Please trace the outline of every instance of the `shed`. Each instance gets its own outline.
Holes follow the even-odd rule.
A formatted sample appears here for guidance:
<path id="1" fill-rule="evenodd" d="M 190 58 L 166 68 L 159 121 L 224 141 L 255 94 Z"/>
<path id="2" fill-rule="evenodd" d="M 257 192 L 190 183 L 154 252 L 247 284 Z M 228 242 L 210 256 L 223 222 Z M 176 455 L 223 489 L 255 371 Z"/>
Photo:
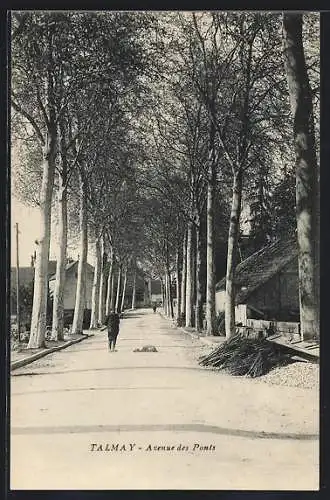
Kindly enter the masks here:
<path id="1" fill-rule="evenodd" d="M 19 280 L 20 290 L 23 287 L 28 290 L 27 295 L 30 296 L 33 292 L 33 288 L 35 273 L 35 269 L 33 265 L 19 268 Z M 20 300 L 21 320 L 23 324 L 29 325 L 32 311 L 32 305 L 24 292 L 21 291 Z M 16 283 L 17 271 L 16 267 L 11 267 L 10 276 L 10 287 L 11 291 L 10 300 L 10 308 L 12 317 L 16 319 Z M 51 259 L 48 263 L 48 278 L 56 271 L 56 261 Z M 51 315 L 50 303 L 47 303 L 47 318 Z M 26 328 L 30 328 L 27 325 Z"/>
<path id="2" fill-rule="evenodd" d="M 298 271 L 298 248 L 296 238 L 289 238 L 284 240 L 278 240 L 256 252 L 236 266 L 234 285 L 236 310 L 235 317 L 236 322 L 246 326 L 249 318 L 290 322 L 299 322 L 299 294 Z M 226 280 L 224 277 L 216 286 L 216 312 L 225 311 L 225 292 Z"/>
<path id="3" fill-rule="evenodd" d="M 148 294 L 145 300 L 146 304 L 162 303 L 163 296 L 162 293 L 162 288 L 160 279 L 153 279 L 149 278 L 147 285 Z"/>
<path id="4" fill-rule="evenodd" d="M 78 261 L 74 261 L 66 265 L 65 273 L 66 273 L 64 292 L 64 311 L 73 311 L 75 306 L 76 290 L 77 285 L 78 267 Z M 86 282 L 85 307 L 87 310 L 91 310 L 92 292 L 94 273 L 94 267 L 87 263 L 86 266 Z M 49 284 L 51 298 L 53 296 L 56 277 L 56 274 L 53 274 L 49 279 Z"/>

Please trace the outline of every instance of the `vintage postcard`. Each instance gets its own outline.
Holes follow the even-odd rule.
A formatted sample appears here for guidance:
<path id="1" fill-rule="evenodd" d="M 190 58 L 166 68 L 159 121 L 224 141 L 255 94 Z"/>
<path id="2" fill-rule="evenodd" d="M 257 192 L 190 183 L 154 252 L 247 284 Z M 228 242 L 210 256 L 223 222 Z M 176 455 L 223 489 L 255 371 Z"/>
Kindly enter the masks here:
<path id="1" fill-rule="evenodd" d="M 70 11 L 24 10 L 10 12 L 11 250 L 10 293 L 10 490 L 319 490 L 319 310 L 320 16 L 318 12 L 240 11 Z"/>

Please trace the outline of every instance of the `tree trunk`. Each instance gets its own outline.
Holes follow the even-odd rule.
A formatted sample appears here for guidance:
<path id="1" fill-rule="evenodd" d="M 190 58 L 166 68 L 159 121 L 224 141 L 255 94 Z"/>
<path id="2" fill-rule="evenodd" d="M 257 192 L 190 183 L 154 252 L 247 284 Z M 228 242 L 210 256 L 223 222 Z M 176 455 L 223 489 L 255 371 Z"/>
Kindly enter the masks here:
<path id="1" fill-rule="evenodd" d="M 60 138 L 60 152 L 61 172 L 59 176 L 59 186 L 57 195 L 58 217 L 58 251 L 56 269 L 56 277 L 53 300 L 52 336 L 52 340 L 63 340 L 64 336 L 64 292 L 66 275 L 67 253 L 67 178 L 68 170 L 66 148 L 66 132 L 64 120 L 62 118 L 59 122 Z"/>
<path id="2" fill-rule="evenodd" d="M 46 48 L 47 66 L 47 99 L 46 108 L 48 112 L 48 116 L 47 131 L 43 148 L 43 170 L 40 194 L 40 211 L 41 219 L 35 265 L 34 290 L 30 334 L 28 348 L 36 348 L 43 347 L 45 343 L 47 312 L 48 280 L 48 267 L 50 243 L 51 223 L 51 209 L 55 170 L 55 162 L 57 143 L 57 133 L 54 82 L 53 40 L 52 33 L 48 31 L 47 36 L 48 40 Z"/>
<path id="3" fill-rule="evenodd" d="M 122 295 L 121 305 L 120 312 L 123 312 L 124 308 L 125 298 L 126 291 L 127 279 L 127 266 L 125 266 L 124 275 L 124 279 Z"/>
<path id="4" fill-rule="evenodd" d="M 214 335 L 215 313 L 215 280 L 214 257 L 214 199 L 215 177 L 215 169 L 214 162 L 211 162 L 209 167 L 207 191 L 207 248 L 206 265 L 207 269 L 206 274 L 206 313 L 207 335 Z"/>
<path id="5" fill-rule="evenodd" d="M 82 334 L 83 330 L 83 323 L 86 298 L 86 269 L 88 246 L 87 215 L 87 189 L 85 176 L 83 172 L 80 172 L 80 231 L 81 235 L 80 240 L 80 256 L 78 266 L 78 271 L 75 306 L 73 322 L 71 333 L 73 335 Z"/>
<path id="6" fill-rule="evenodd" d="M 202 299 L 203 292 L 202 288 L 201 269 L 201 249 L 200 226 L 200 221 L 198 216 L 196 222 L 196 266 L 196 276 L 195 280 L 196 286 L 195 317 L 195 327 L 198 332 L 202 331 L 203 324 L 202 323 L 202 306 L 203 308 Z"/>
<path id="7" fill-rule="evenodd" d="M 302 26 L 303 20 L 301 14 L 283 14 L 283 41 L 284 59 L 288 83 L 291 108 L 294 122 L 293 126 L 296 160 L 296 212 L 297 222 L 299 278 L 300 312 L 301 333 L 304 341 L 319 338 L 319 316 L 318 293 L 316 286 L 318 280 L 317 271 L 318 267 L 317 246 L 317 209 L 318 199 L 317 172 L 318 168 L 316 155 L 314 123 L 311 91 L 306 66 L 302 36 Z"/>
<path id="8" fill-rule="evenodd" d="M 101 275 L 102 259 L 100 239 L 100 235 L 98 233 L 98 227 L 95 232 L 95 238 L 96 236 L 95 245 L 95 252 L 96 256 L 95 263 L 93 284 L 92 293 L 92 304 L 91 313 L 90 328 L 97 328 L 99 325 L 99 316 L 98 318 L 99 307 L 100 280 Z"/>
<path id="9" fill-rule="evenodd" d="M 168 299 L 168 288 L 167 275 L 165 271 L 164 280 L 164 311 L 165 315 L 169 316 Z"/>
<path id="10" fill-rule="evenodd" d="M 117 287 L 116 298 L 115 309 L 118 314 L 119 312 L 119 304 L 121 285 L 121 279 L 122 269 L 122 265 L 120 264 L 119 266 L 117 282 Z"/>
<path id="11" fill-rule="evenodd" d="M 168 270 L 166 270 L 166 274 L 167 294 L 167 313 L 168 317 L 171 317 L 171 293 L 170 280 L 170 276 Z"/>
<path id="12" fill-rule="evenodd" d="M 36 255 L 34 285 L 33 303 L 30 336 L 28 346 L 29 349 L 43 347 L 45 342 L 47 306 L 48 282 L 48 268 L 51 224 L 51 205 L 54 182 L 55 166 L 56 142 L 56 127 L 54 126 L 48 133 L 43 153 L 43 173 L 40 197 L 40 209 L 41 219 L 40 230 Z"/>
<path id="13" fill-rule="evenodd" d="M 110 248 L 110 264 L 108 278 L 107 288 L 106 305 L 105 314 L 107 317 L 112 310 L 111 302 L 112 303 L 113 290 L 114 272 L 114 254 L 112 246 Z"/>
<path id="14" fill-rule="evenodd" d="M 169 273 L 169 295 L 170 311 L 170 315 L 173 320 L 174 317 L 174 312 L 173 301 L 172 284 L 171 277 L 171 273 Z"/>
<path id="15" fill-rule="evenodd" d="M 192 250 L 191 254 L 192 262 L 192 326 L 195 327 L 195 317 L 196 295 L 196 235 L 195 226 L 193 223 L 192 230 Z"/>
<path id="16" fill-rule="evenodd" d="M 115 291 L 115 281 L 116 263 L 114 253 L 113 255 L 113 269 L 112 274 L 113 274 L 111 282 L 111 287 L 110 298 L 111 296 L 110 303 L 110 311 L 113 312 L 115 311 L 115 296 L 116 298 Z"/>
<path id="17" fill-rule="evenodd" d="M 63 175 L 59 177 L 60 186 L 59 187 L 57 199 L 58 211 L 58 251 L 56 267 L 56 277 L 53 300 L 52 334 L 52 340 L 63 340 L 64 332 L 64 293 L 66 273 L 67 255 L 67 190 L 65 185 L 62 184 L 66 182 L 64 179 L 63 180 Z"/>
<path id="18" fill-rule="evenodd" d="M 167 313 L 169 317 L 174 318 L 173 303 L 173 299 L 171 287 L 171 276 L 168 266 L 166 270 L 167 296 Z"/>
<path id="19" fill-rule="evenodd" d="M 150 306 L 152 302 L 152 280 L 150 277 L 148 280 L 148 291 Z"/>
<path id="20" fill-rule="evenodd" d="M 136 274 L 137 276 L 136 269 L 136 262 L 134 268 L 133 283 L 132 298 L 132 302 L 131 307 L 133 310 L 136 309 Z"/>
<path id="21" fill-rule="evenodd" d="M 186 312 L 185 327 L 192 327 L 193 323 L 193 259 L 192 252 L 193 254 L 192 241 L 192 235 L 193 229 L 192 222 L 188 221 L 187 238 L 186 261 L 186 298 L 185 305 Z"/>
<path id="22" fill-rule="evenodd" d="M 181 307 L 182 311 L 181 311 L 183 318 L 185 318 L 186 310 L 186 280 L 187 258 L 186 252 L 187 240 L 187 234 L 185 230 L 183 245 L 182 250 L 182 270 L 181 291 Z"/>
<path id="23" fill-rule="evenodd" d="M 182 270 L 182 264 L 180 247 L 180 243 L 178 241 L 176 260 L 176 289 L 177 303 L 176 318 L 177 322 L 179 322 L 181 317 L 181 292 Z"/>
<path id="24" fill-rule="evenodd" d="M 165 299 L 165 305 L 164 309 L 165 315 L 169 316 L 168 299 L 168 284 L 166 271 L 164 277 L 164 281 L 165 287 L 164 285 Z"/>
<path id="25" fill-rule="evenodd" d="M 106 290 L 106 275 L 105 270 L 106 272 L 107 255 L 106 248 L 105 237 L 106 236 L 102 235 L 101 242 L 102 265 L 101 272 L 100 280 L 99 303 L 99 322 L 104 325 L 105 317 L 105 312 Z"/>
<path id="26" fill-rule="evenodd" d="M 166 281 L 166 285 L 167 305 L 167 315 L 173 319 L 174 315 L 173 310 L 173 300 L 171 286 L 171 277 L 169 265 L 169 254 L 168 239 L 166 239 L 165 247 L 166 253 L 165 277 Z"/>
<path id="27" fill-rule="evenodd" d="M 163 278 L 160 278 L 161 282 L 161 286 L 162 300 L 162 306 L 164 310 L 165 313 L 166 302 L 165 289 Z"/>
<path id="28" fill-rule="evenodd" d="M 237 243 L 238 237 L 241 206 L 242 184 L 242 172 L 240 171 L 234 175 L 233 187 L 232 204 L 230 219 L 228 242 L 227 262 L 226 281 L 226 294 L 225 317 L 225 323 L 226 337 L 228 338 L 235 333 L 235 289 L 234 285 L 235 269 L 235 261 L 237 249 Z"/>

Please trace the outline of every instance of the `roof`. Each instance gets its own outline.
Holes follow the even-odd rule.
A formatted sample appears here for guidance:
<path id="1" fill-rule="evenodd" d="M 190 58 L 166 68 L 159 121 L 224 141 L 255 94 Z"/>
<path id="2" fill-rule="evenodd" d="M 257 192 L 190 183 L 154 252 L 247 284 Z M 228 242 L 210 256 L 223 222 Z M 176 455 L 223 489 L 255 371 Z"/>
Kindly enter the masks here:
<path id="1" fill-rule="evenodd" d="M 72 269 L 74 267 L 78 265 L 78 261 L 74 261 L 67 264 L 65 270 L 66 273 Z M 86 267 L 87 271 L 92 272 L 94 272 L 94 268 L 91 264 L 87 263 L 86 262 Z M 56 279 L 56 266 L 55 264 L 55 269 L 53 274 L 54 275 L 50 276 L 49 281 L 52 281 Z"/>
<path id="2" fill-rule="evenodd" d="M 19 278 L 20 286 L 22 285 L 26 286 L 30 284 L 30 283 L 34 281 L 35 268 L 31 266 L 26 267 L 19 267 Z M 11 283 L 11 288 L 16 288 L 16 267 L 11 267 L 11 277 L 10 275 Z M 51 260 L 48 264 L 48 277 L 56 271 L 56 260 Z"/>
<path id="3" fill-rule="evenodd" d="M 253 292 L 279 272 L 288 264 L 298 256 L 298 250 L 296 238 L 291 238 L 284 240 L 278 240 L 271 244 L 264 247 L 250 256 L 239 264 L 236 268 L 235 273 L 235 285 L 238 289 L 235 300 L 236 304 L 240 304 L 245 303 L 248 297 Z M 216 286 L 216 291 L 225 290 L 226 281 L 225 276 Z"/>
<path id="4" fill-rule="evenodd" d="M 19 284 L 22 285 L 26 286 L 33 282 L 34 278 L 34 271 L 35 271 L 33 267 L 29 266 L 30 267 L 20 267 L 19 270 Z M 11 268 L 11 286 L 12 288 L 16 288 L 16 268 Z"/>

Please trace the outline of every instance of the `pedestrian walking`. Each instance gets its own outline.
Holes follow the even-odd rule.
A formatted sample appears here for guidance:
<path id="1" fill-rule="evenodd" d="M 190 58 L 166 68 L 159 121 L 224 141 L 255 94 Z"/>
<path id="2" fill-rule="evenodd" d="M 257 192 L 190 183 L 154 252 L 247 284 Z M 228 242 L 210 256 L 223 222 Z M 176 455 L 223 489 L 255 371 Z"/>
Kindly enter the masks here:
<path id="1" fill-rule="evenodd" d="M 153 305 L 153 311 L 155 314 L 156 310 L 156 305 Z"/>
<path id="2" fill-rule="evenodd" d="M 111 312 L 107 317 L 105 321 L 105 325 L 100 329 L 103 330 L 108 329 L 108 350 L 114 352 L 115 350 L 117 339 L 119 332 L 120 317 L 118 313 L 114 312 Z"/>

